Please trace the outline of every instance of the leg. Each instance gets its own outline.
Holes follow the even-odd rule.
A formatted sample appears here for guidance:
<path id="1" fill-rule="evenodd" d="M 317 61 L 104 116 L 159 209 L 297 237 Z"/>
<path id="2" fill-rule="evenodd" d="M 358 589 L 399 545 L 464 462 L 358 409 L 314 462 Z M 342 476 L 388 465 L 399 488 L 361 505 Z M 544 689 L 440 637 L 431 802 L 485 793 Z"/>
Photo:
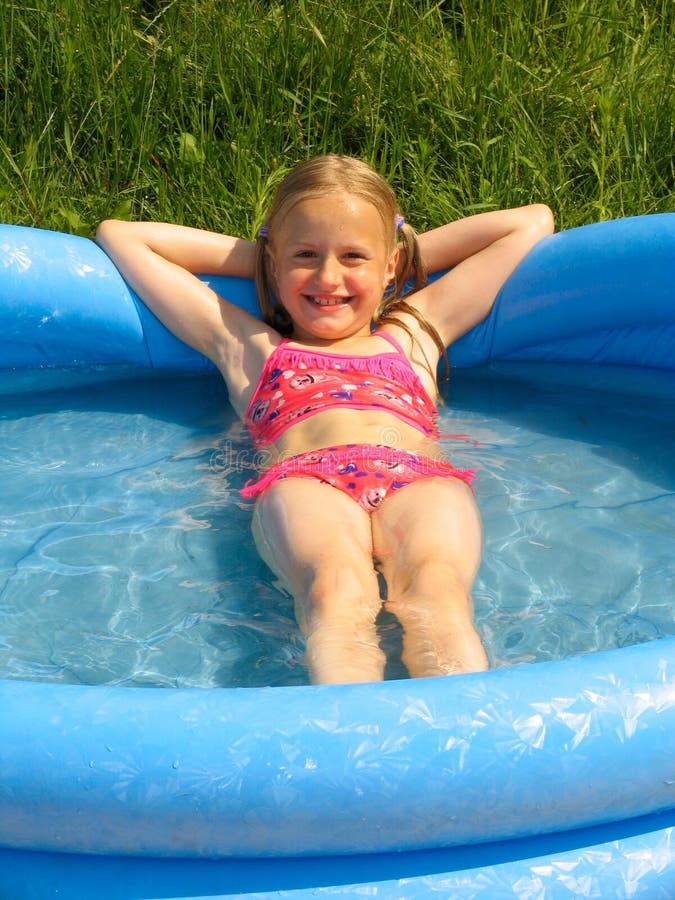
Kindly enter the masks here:
<path id="1" fill-rule="evenodd" d="M 470 488 L 457 479 L 430 478 L 414 482 L 392 495 L 372 516 L 374 552 L 388 586 L 387 609 L 397 616 L 403 629 L 403 660 L 413 677 L 481 671 L 488 667 L 486 654 L 474 625 L 471 589 L 480 563 L 482 539 L 480 517 Z"/>
<path id="2" fill-rule="evenodd" d="M 342 491 L 310 478 L 289 477 L 272 485 L 258 499 L 254 512 L 253 531 L 260 554 L 295 598 L 296 616 L 307 645 L 307 659 L 311 680 L 315 683 L 338 683 L 383 680 L 384 656 L 379 646 L 375 622 L 382 605 L 377 578 L 373 563 L 371 526 L 368 514 Z"/>

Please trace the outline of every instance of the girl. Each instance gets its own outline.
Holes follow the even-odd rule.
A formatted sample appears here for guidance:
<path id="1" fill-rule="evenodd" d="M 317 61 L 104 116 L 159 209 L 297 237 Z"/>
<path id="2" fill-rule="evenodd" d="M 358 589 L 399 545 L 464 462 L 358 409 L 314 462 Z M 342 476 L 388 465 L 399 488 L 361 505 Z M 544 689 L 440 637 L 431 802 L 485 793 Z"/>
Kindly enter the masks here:
<path id="1" fill-rule="evenodd" d="M 310 677 L 316 683 L 382 680 L 385 660 L 379 645 L 375 621 L 382 606 L 377 571 L 387 583 L 386 608 L 398 618 L 403 632 L 403 660 L 411 676 L 462 673 L 487 669 L 487 657 L 474 625 L 471 590 L 481 557 L 482 527 L 469 483 L 474 473 L 454 468 L 439 445 L 435 405 L 437 363 L 449 345 L 488 315 L 501 285 L 533 245 L 553 230 L 551 211 L 542 205 L 479 214 L 419 235 L 403 222 L 394 194 L 385 181 L 363 161 L 330 155 L 300 164 L 281 184 L 256 243 L 170 224 L 105 221 L 96 237 L 128 283 L 172 332 L 215 362 L 226 381 L 232 405 L 248 426 L 256 448 L 267 448 L 270 466 L 241 493 L 255 500 L 253 529 L 258 551 L 295 598 L 296 615 L 304 637 Z M 214 293 L 192 273 L 256 277 L 262 322 Z M 452 269 L 429 285 L 425 273 Z M 403 300 L 404 285 L 412 279 L 415 289 Z"/>

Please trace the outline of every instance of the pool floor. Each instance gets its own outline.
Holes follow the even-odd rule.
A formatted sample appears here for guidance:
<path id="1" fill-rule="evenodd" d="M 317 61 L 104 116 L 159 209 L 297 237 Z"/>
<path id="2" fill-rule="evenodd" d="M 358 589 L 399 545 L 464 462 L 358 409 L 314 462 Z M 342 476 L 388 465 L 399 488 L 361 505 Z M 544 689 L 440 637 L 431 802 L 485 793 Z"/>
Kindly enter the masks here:
<path id="1" fill-rule="evenodd" d="M 307 683 L 302 641 L 294 621 L 292 603 L 257 556 L 249 531 L 251 507 L 237 492 L 254 473 L 256 460 L 247 436 L 227 402 L 225 390 L 216 376 L 150 375 L 126 370 L 56 371 L 0 374 L 0 676 L 67 683 L 184 687 L 251 687 Z M 453 374 L 440 415 L 441 434 L 469 436 L 443 440 L 454 464 L 478 469 L 476 492 L 485 527 L 484 560 L 474 590 L 477 622 L 493 667 L 557 659 L 673 635 L 675 487 L 675 374 L 622 368 L 506 363 Z M 391 657 L 388 678 L 406 675 L 397 657 L 400 639 L 396 622 L 383 615 L 380 636 Z"/>

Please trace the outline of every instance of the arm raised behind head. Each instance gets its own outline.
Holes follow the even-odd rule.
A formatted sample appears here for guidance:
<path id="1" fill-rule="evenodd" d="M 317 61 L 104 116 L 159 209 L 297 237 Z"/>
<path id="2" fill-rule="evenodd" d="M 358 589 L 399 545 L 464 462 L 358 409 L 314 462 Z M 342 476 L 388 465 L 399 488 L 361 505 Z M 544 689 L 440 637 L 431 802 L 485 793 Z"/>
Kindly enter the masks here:
<path id="1" fill-rule="evenodd" d="M 97 229 L 96 240 L 116 266 L 127 283 L 166 327 L 182 340 L 212 360 L 222 372 L 227 382 L 231 399 L 236 409 L 243 402 L 250 380 L 269 352 L 272 330 L 245 311 L 221 298 L 197 277 L 196 273 L 252 278 L 254 269 L 254 244 L 245 240 L 182 226 L 160 223 L 105 220 Z"/>
<path id="2" fill-rule="evenodd" d="M 419 236 L 420 249 L 423 261 L 429 273 L 451 270 L 413 296 L 411 300 L 437 329 L 445 345 L 449 345 L 471 329 L 488 315 L 499 291 L 510 274 L 538 241 L 553 232 L 554 225 L 551 210 L 542 203 L 475 215 L 445 225 Z"/>

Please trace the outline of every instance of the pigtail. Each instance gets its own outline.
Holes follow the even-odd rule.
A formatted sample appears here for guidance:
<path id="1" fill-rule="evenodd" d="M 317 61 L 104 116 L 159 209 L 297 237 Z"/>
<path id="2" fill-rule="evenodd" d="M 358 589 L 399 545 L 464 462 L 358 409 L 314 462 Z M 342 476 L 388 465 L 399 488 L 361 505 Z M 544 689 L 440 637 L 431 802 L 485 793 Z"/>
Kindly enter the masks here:
<path id="1" fill-rule="evenodd" d="M 404 264 L 400 267 L 392 293 L 399 298 L 405 293 L 412 293 L 419 290 L 427 284 L 427 273 L 422 260 L 417 235 L 414 229 L 407 223 L 401 222 L 398 231 L 400 250 L 404 259 Z"/>
<path id="2" fill-rule="evenodd" d="M 403 263 L 398 269 L 395 281 L 390 292 L 386 294 L 378 306 L 374 316 L 374 322 L 378 324 L 389 322 L 397 325 L 405 330 L 413 342 L 417 343 L 412 332 L 396 314 L 402 312 L 413 316 L 432 338 L 444 363 L 444 372 L 443 381 L 449 378 L 449 361 L 446 348 L 437 330 L 417 308 L 408 303 L 405 297 L 414 293 L 424 287 L 428 280 L 428 275 L 422 259 L 417 235 L 414 229 L 397 216 L 396 224 L 399 241 L 399 249 L 403 257 Z M 436 375 L 423 350 L 426 367 L 436 382 Z"/>

